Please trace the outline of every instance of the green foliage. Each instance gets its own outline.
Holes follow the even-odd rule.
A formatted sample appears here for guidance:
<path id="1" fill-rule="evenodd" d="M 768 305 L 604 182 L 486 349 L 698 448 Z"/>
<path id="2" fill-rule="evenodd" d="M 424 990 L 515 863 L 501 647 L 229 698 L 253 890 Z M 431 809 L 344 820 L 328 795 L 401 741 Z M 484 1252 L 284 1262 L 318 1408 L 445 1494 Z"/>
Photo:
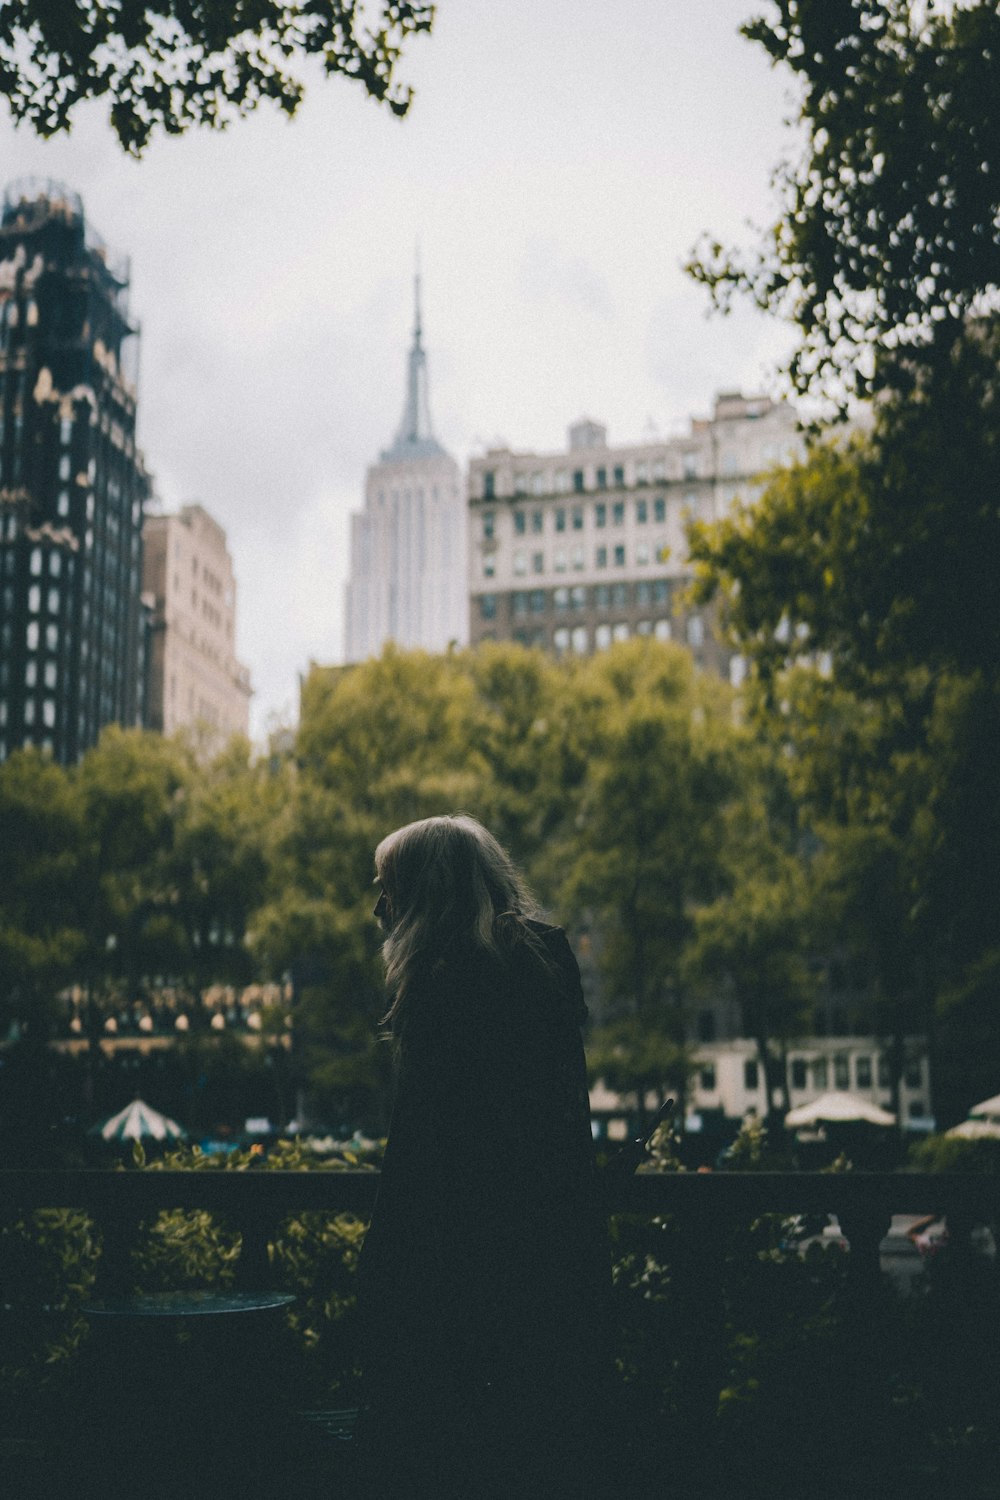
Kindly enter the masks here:
<path id="1" fill-rule="evenodd" d="M 972 1172 L 994 1175 L 1000 1172 L 1000 1139 L 987 1137 L 973 1138 L 956 1137 L 945 1134 L 933 1134 L 913 1145 L 910 1150 L 909 1161 L 912 1167 L 918 1171 L 931 1173 L 948 1172 Z"/>
<path id="2" fill-rule="evenodd" d="M 176 136 L 194 124 L 222 128 L 266 99 L 293 116 L 305 92 L 300 71 L 292 67 L 316 57 L 325 72 L 358 80 L 370 96 L 386 102 L 395 114 L 406 114 L 412 94 L 395 82 L 395 66 L 408 37 L 431 29 L 435 7 L 416 0 L 375 0 L 359 4 L 343 0 L 278 3 L 274 0 L 208 0 L 194 7 L 179 0 L 158 0 L 154 5 L 102 1 L 88 6 L 53 5 L 46 0 L 8 0 L 0 14 L 0 89 L 7 97 L 15 120 L 27 120 L 42 137 L 69 130 L 78 105 L 93 98 L 108 101 L 111 125 L 124 149 L 139 156 L 157 129 Z"/>
<path id="3" fill-rule="evenodd" d="M 913 5 L 910 0 L 839 0 L 835 3 L 780 0 L 742 29 L 795 79 L 798 104 L 798 153 L 775 172 L 780 215 L 755 252 L 728 251 L 709 238 L 697 250 L 690 269 L 723 308 L 738 294 L 795 321 L 802 337 L 790 371 L 799 388 L 820 388 L 841 398 L 854 386 L 863 390 L 888 359 L 928 344 L 943 325 L 960 326 L 1000 283 L 997 169 L 1000 159 L 996 104 L 1000 91 L 1000 18 L 993 0 L 967 0 L 960 4 Z"/>

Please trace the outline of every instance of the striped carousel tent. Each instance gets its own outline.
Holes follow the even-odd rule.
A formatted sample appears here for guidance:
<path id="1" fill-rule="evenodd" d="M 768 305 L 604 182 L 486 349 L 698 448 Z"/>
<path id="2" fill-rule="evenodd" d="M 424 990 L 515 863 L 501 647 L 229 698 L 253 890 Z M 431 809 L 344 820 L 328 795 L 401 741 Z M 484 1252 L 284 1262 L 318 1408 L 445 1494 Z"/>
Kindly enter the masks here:
<path id="1" fill-rule="evenodd" d="M 91 1129 L 91 1134 L 98 1135 L 109 1143 L 148 1140 L 164 1141 L 186 1139 L 186 1131 L 173 1120 L 157 1111 L 137 1097 L 122 1110 Z"/>

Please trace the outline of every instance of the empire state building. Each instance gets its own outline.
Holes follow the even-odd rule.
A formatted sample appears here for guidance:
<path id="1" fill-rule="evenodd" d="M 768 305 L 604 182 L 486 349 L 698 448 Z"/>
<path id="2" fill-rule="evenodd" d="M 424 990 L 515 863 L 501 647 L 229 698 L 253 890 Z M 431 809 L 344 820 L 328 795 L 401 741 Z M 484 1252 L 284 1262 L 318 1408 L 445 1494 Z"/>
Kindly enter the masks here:
<path id="1" fill-rule="evenodd" d="M 415 286 L 415 324 L 408 362 L 403 417 L 393 443 L 366 472 L 364 511 L 351 515 L 351 567 L 345 602 L 345 661 L 354 663 L 375 655 L 390 641 L 401 647 L 441 652 L 451 644 L 465 644 L 468 637 L 468 611 L 465 507 L 459 468 L 432 433 L 429 410 L 426 353 L 422 345 L 419 274 Z"/>

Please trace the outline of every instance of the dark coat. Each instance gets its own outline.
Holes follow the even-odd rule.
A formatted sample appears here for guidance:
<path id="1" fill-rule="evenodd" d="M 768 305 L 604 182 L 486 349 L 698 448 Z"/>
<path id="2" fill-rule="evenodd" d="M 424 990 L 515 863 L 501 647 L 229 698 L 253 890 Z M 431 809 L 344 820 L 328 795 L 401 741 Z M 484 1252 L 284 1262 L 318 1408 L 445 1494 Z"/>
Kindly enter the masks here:
<path id="1" fill-rule="evenodd" d="M 378 1197 L 362 1257 L 360 1280 L 365 1329 L 365 1397 L 357 1452 L 370 1495 L 390 1500 L 426 1494 L 440 1497 L 588 1496 L 599 1492 L 593 1469 L 608 1366 L 609 1261 L 605 1220 L 600 1211 L 580 1025 L 585 1013 L 577 965 L 562 930 L 533 924 L 542 957 L 527 942 L 518 942 L 502 960 L 470 947 L 454 951 L 408 998 L 395 1100 Z"/>

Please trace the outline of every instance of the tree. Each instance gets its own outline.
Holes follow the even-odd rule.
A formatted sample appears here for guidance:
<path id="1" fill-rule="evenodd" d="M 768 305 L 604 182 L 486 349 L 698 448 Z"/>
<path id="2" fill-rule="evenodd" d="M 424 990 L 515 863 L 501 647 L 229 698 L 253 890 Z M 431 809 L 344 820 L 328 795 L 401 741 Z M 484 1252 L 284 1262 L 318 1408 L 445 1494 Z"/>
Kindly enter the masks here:
<path id="1" fill-rule="evenodd" d="M 778 746 L 761 739 L 747 746 L 740 762 L 740 787 L 725 811 L 725 834 L 721 849 L 723 888 L 717 898 L 696 910 L 692 935 L 683 955 L 683 968 L 692 986 L 727 983 L 740 1009 L 742 1034 L 755 1040 L 765 1084 L 768 1125 L 778 1124 L 790 1107 L 787 1060 L 788 1044 L 809 1030 L 814 986 L 808 958 L 816 951 L 820 923 L 815 886 L 795 800 L 788 785 Z"/>
<path id="2" fill-rule="evenodd" d="M 0 955 L 0 1026 L 15 1022 L 43 1035 L 59 987 L 70 981 L 85 944 L 77 897 L 84 846 L 83 811 L 68 773 L 32 750 L 15 751 L 0 767 Z"/>
<path id="3" fill-rule="evenodd" d="M 590 1041 L 595 1062 L 619 1060 L 614 1072 L 621 1078 L 631 1057 L 640 1113 L 650 1077 L 649 1058 L 673 1075 L 659 1078 L 682 1094 L 690 1062 L 686 1048 L 690 1017 L 681 972 L 682 953 L 691 933 L 695 903 L 709 899 L 718 888 L 722 809 L 733 786 L 733 730 L 728 715 L 729 693 L 720 682 L 696 675 L 688 655 L 678 647 L 636 639 L 581 664 L 575 676 L 574 694 L 586 771 L 569 804 L 565 831 L 548 856 L 562 867 L 561 906 L 578 921 L 589 912 L 596 930 L 598 959 L 604 983 L 605 1015 Z"/>
<path id="4" fill-rule="evenodd" d="M 111 125 L 125 150 L 139 156 L 157 128 L 175 135 L 196 124 L 220 129 L 268 100 L 293 116 L 305 92 L 302 77 L 292 66 L 315 58 L 327 75 L 339 74 L 359 81 L 367 93 L 401 115 L 408 110 L 412 91 L 396 82 L 395 68 L 408 37 L 431 29 L 435 6 L 420 0 L 171 0 L 97 0 L 85 5 L 79 0 L 7 0 L 0 10 L 0 90 L 8 99 L 15 121 L 27 120 L 43 137 L 69 130 L 78 105 L 90 99 L 108 100 Z"/>
<path id="5" fill-rule="evenodd" d="M 789 370 L 798 389 L 835 395 L 841 405 L 852 392 L 863 394 L 940 341 L 946 348 L 957 330 L 990 305 L 1000 281 L 1000 113 L 1000 14 L 993 0 L 928 0 L 773 0 L 767 15 L 748 22 L 742 32 L 794 75 L 799 91 L 800 154 L 775 172 L 781 214 L 754 252 L 733 251 L 708 238 L 697 249 L 690 268 L 724 310 L 738 294 L 797 323 L 802 338 Z"/>

